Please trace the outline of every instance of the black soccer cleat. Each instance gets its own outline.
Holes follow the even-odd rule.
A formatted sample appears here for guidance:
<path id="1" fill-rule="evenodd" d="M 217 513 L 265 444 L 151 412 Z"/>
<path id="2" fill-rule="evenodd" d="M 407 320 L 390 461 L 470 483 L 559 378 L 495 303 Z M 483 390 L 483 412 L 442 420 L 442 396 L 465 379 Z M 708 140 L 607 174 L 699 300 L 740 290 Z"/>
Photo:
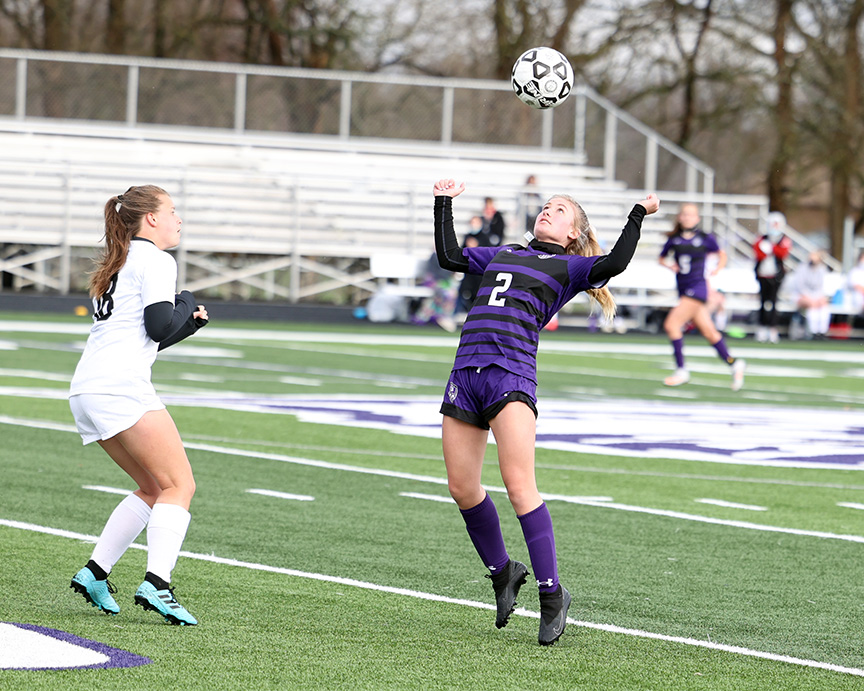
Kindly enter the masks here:
<path id="1" fill-rule="evenodd" d="M 560 583 L 556 592 L 552 593 L 539 592 L 541 614 L 538 641 L 540 645 L 549 646 L 554 644 L 563 633 L 566 626 L 567 614 L 571 601 L 571 595 Z"/>
<path id="2" fill-rule="evenodd" d="M 517 605 L 516 598 L 521 587 L 526 581 L 528 570 L 525 564 L 511 559 L 503 569 L 498 574 L 487 574 L 486 577 L 491 579 L 496 598 L 497 612 L 495 626 L 500 629 L 506 626 L 512 613 Z"/>

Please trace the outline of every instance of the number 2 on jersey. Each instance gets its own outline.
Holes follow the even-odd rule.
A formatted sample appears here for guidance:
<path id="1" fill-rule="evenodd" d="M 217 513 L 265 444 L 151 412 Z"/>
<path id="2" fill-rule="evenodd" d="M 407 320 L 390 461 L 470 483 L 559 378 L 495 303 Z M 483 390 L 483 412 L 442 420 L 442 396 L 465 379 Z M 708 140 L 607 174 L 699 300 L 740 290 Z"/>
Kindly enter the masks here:
<path id="1" fill-rule="evenodd" d="M 502 307 L 505 305 L 505 297 L 498 297 L 503 293 L 507 291 L 511 284 L 513 276 L 512 273 L 502 272 L 497 274 L 496 281 L 500 281 L 502 285 L 496 285 L 492 290 L 489 297 L 488 305 Z"/>
<path id="2" fill-rule="evenodd" d="M 112 296 L 117 286 L 117 274 L 115 273 L 111 278 L 109 284 L 108 289 L 103 295 L 99 297 L 95 305 L 94 318 L 95 321 L 103 321 L 108 319 L 112 314 L 114 305 Z"/>

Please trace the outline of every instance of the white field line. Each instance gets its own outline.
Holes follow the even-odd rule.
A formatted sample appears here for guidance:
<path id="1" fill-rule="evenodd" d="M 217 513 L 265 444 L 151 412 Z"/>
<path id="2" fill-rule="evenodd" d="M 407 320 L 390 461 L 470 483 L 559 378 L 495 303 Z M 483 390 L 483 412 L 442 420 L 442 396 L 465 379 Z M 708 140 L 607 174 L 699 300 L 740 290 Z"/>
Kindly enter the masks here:
<path id="1" fill-rule="evenodd" d="M 246 492 L 248 493 L 284 499 L 299 501 L 313 501 L 315 500 L 314 496 L 293 494 L 271 490 L 261 489 L 247 489 Z"/>
<path id="2" fill-rule="evenodd" d="M 241 561 L 212 555 L 181 551 L 180 556 L 191 559 L 313 580 L 414 598 L 487 610 L 495 610 L 495 605 L 481 602 L 443 596 L 425 592 L 371 583 L 347 578 Z M 848 667 L 814 660 L 810 660 L 686 637 L 674 636 L 612 625 L 576 620 L 568 616 L 568 623 L 579 627 L 649 639 L 670 642 L 767 660 L 826 670 L 851 675 L 864 677 L 864 669 Z M 0 519 L 0 526 L 24 530 L 94 543 L 98 537 L 15 521 Z M 540 614 L 519 608 L 513 614 L 538 619 Z M 145 550 L 146 546 L 133 543 L 131 548 Z"/>
<path id="3" fill-rule="evenodd" d="M 128 495 L 132 493 L 132 490 L 123 489 L 97 485 L 83 485 L 82 489 L 97 491 L 106 493 L 124 495 Z"/>
<path id="4" fill-rule="evenodd" d="M 836 506 L 847 508 L 855 509 L 860 510 L 864 510 L 864 504 L 851 502 L 838 502 Z"/>
<path id="5" fill-rule="evenodd" d="M 399 496 L 410 498 L 425 500 L 444 503 L 455 504 L 454 500 L 450 496 L 433 495 L 411 492 L 400 492 Z"/>
<path id="6" fill-rule="evenodd" d="M 773 532 L 826 539 L 834 539 L 851 542 L 864 543 L 864 536 L 836 534 L 822 531 L 804 530 L 722 519 L 673 511 L 621 504 L 590 498 L 555 494 L 541 493 L 541 497 L 546 501 L 554 501 L 607 508 L 705 523 L 768 532 Z M 447 485 L 446 478 L 412 474 L 403 472 L 339 464 L 272 453 L 251 451 L 205 444 L 186 444 L 188 448 L 229 455 L 255 458 L 335 470 L 397 478 L 440 485 Z M 506 488 L 484 485 L 487 492 L 506 493 Z"/>
<path id="7" fill-rule="evenodd" d="M 19 418 L 15 418 L 3 415 L 0 415 L 0 424 L 6 424 L 37 429 L 68 432 L 77 432 L 77 428 L 73 425 L 42 420 L 34 420 Z"/>
<path id="8" fill-rule="evenodd" d="M 351 346 L 419 347 L 443 347 L 454 348 L 458 343 L 458 335 L 420 335 L 362 334 L 346 332 L 309 332 L 286 330 L 259 330 L 211 326 L 196 333 L 196 341 L 216 341 L 220 343 L 240 344 L 244 342 L 275 342 L 347 344 Z M 574 342 L 567 340 L 540 340 L 540 351 L 570 354 L 591 353 L 654 356 L 668 356 L 668 345 L 656 344 L 624 343 L 597 337 L 585 342 Z M 87 336 L 91 325 L 87 323 L 61 323 L 0 320 L 0 333 L 48 333 Z M 779 349 L 736 347 L 736 356 L 755 361 L 763 359 L 813 361 L 814 350 L 791 348 Z M 864 364 L 864 352 L 825 349 L 818 352 L 818 359 L 827 362 L 846 362 L 856 365 Z M 688 346 L 688 353 L 695 357 L 703 357 L 713 360 L 718 356 L 712 346 Z"/>
<path id="9" fill-rule="evenodd" d="M 729 508 L 754 511 L 768 511 L 767 507 L 731 502 L 724 500 L 708 498 L 700 498 L 694 500 L 695 502 Z"/>
<path id="10" fill-rule="evenodd" d="M 836 534 L 828 532 L 796 529 L 715 518 L 687 513 L 621 504 L 608 501 L 607 497 L 591 498 L 541 493 L 541 497 L 546 501 L 559 501 L 589 506 L 594 506 L 718 525 L 768 532 L 772 532 L 825 539 L 835 539 L 849 542 L 864 543 L 864 536 Z M 403 479 L 439 485 L 447 485 L 447 478 L 413 474 L 397 471 L 362 467 L 270 453 L 196 443 L 186 443 L 186 448 L 228 455 L 282 462 L 312 467 Z M 40 428 L 50 428 L 62 431 L 76 431 L 70 426 L 45 424 L 38 421 L 20 421 L 0 415 L 0 423 L 15 424 Z M 502 487 L 483 485 L 488 492 L 506 493 L 506 489 Z"/>
<path id="11" fill-rule="evenodd" d="M 536 463 L 537 468 L 578 472 L 608 474 L 638 477 L 648 477 L 736 483 L 774 485 L 783 486 L 813 488 L 834 489 L 853 491 L 864 491 L 864 485 L 848 485 L 837 483 L 824 483 L 766 478 L 753 478 L 687 473 L 668 473 L 652 471 L 643 471 L 623 468 L 595 467 L 561 464 L 550 464 Z"/>

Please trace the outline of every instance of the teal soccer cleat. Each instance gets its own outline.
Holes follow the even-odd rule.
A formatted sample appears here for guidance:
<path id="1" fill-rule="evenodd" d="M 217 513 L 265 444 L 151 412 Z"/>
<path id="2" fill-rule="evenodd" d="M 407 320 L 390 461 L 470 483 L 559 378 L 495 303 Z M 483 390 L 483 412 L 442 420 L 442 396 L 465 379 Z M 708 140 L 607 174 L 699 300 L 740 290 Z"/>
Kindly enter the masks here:
<path id="1" fill-rule="evenodd" d="M 182 626 L 186 625 L 190 626 L 199 624 L 197 620 L 181 605 L 177 602 L 172 588 L 157 590 L 155 586 L 148 581 L 144 581 L 137 590 L 134 598 L 135 603 L 147 610 L 152 610 L 162 615 L 169 623 Z"/>
<path id="2" fill-rule="evenodd" d="M 120 609 L 111 594 L 117 592 L 115 587 L 107 580 L 97 580 L 89 568 L 83 567 L 72 579 L 70 587 L 81 595 L 93 606 L 108 614 L 113 615 L 119 614 Z"/>

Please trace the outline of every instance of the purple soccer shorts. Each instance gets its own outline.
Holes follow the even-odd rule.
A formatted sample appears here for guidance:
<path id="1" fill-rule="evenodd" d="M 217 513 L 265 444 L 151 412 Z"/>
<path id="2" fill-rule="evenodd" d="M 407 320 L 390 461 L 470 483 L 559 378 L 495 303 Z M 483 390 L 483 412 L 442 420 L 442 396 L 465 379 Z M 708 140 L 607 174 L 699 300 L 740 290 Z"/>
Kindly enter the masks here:
<path id="1" fill-rule="evenodd" d="M 521 401 L 526 403 L 537 417 L 536 398 L 536 383 L 530 379 L 512 373 L 494 364 L 482 368 L 472 367 L 452 370 L 446 389 L 440 412 L 444 415 L 458 419 L 483 429 L 490 429 L 489 422 L 511 401 Z"/>

